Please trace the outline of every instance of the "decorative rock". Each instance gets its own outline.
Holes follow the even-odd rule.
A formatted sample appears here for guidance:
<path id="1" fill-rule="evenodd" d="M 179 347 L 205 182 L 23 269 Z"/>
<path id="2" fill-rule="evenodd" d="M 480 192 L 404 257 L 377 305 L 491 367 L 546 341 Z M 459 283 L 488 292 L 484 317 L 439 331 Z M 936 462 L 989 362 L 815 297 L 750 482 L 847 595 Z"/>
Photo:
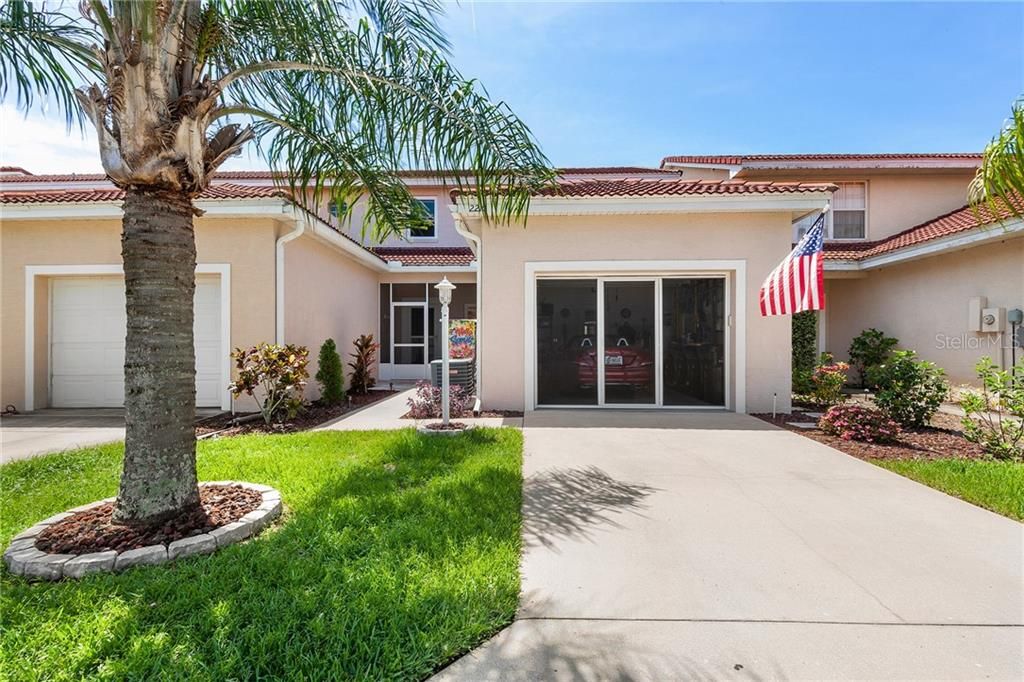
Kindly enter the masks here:
<path id="1" fill-rule="evenodd" d="M 469 431 L 474 427 L 470 425 L 462 429 L 451 429 L 445 430 L 428 428 L 427 426 L 417 426 L 417 432 L 424 435 L 450 437 L 460 435 Z"/>
<path id="2" fill-rule="evenodd" d="M 243 483 L 245 484 L 241 484 L 246 488 L 265 494 L 269 493 L 273 493 L 279 495 L 276 490 L 269 486 L 261 484 Z"/>
<path id="3" fill-rule="evenodd" d="M 186 538 L 172 542 L 168 547 L 168 560 L 173 561 L 179 558 L 202 554 L 208 554 L 214 552 L 217 548 L 217 540 L 210 534 L 207 533 Z"/>
<path id="4" fill-rule="evenodd" d="M 161 564 L 166 562 L 168 558 L 167 548 L 162 545 L 151 545 L 149 546 L 125 551 L 117 556 L 114 568 L 118 572 L 135 566 L 156 565 Z"/>
<path id="5" fill-rule="evenodd" d="M 21 532 L 12 539 L 15 541 L 25 539 L 33 539 L 37 536 L 51 524 L 44 521 L 45 522 L 40 522 Z"/>
<path id="6" fill-rule="evenodd" d="M 813 429 L 817 428 L 817 422 L 793 422 L 786 422 L 786 425 L 800 429 Z"/>
<path id="7" fill-rule="evenodd" d="M 249 537 L 253 534 L 254 530 L 253 524 L 239 520 L 231 523 L 211 531 L 210 535 L 216 539 L 217 547 L 220 548 L 239 542 Z"/>
<path id="8" fill-rule="evenodd" d="M 114 549 L 102 552 L 92 553 L 77 556 L 67 561 L 63 566 L 63 578 L 80 578 L 88 574 L 109 572 L 113 571 L 118 554 Z"/>
<path id="9" fill-rule="evenodd" d="M 92 510 L 107 503 L 107 500 L 100 500 L 98 501 L 83 505 L 70 509 L 68 513 L 71 514 L 79 513 Z"/>

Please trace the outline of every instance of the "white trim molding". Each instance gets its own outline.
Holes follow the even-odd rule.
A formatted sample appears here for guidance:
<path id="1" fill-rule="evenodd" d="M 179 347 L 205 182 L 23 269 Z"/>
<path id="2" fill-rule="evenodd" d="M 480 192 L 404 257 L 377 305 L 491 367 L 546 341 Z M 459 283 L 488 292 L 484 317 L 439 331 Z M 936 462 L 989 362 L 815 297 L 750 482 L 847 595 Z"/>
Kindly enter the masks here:
<path id="1" fill-rule="evenodd" d="M 123 276 L 122 264 L 79 264 L 75 265 L 25 265 L 25 292 L 24 401 L 24 411 L 29 412 L 35 410 L 35 290 L 36 278 L 41 276 L 52 277 L 87 276 Z M 196 265 L 196 275 L 218 275 L 220 280 L 220 317 L 221 389 L 220 408 L 226 410 L 231 410 L 231 395 L 227 388 L 231 374 L 230 350 L 231 346 L 231 266 L 225 263 L 201 264 Z"/>
<path id="2" fill-rule="evenodd" d="M 536 333 L 537 279 L 545 277 L 584 277 L 617 279 L 622 277 L 657 278 L 708 276 L 724 277 L 726 284 L 726 356 L 734 359 L 725 363 L 725 408 L 740 413 L 746 413 L 747 319 L 746 260 L 710 260 L 595 261 L 532 261 L 524 263 L 524 406 L 527 411 L 537 408 L 536 353 Z M 672 406 L 664 409 L 695 409 Z M 599 354 L 602 335 L 598 334 Z M 638 407 L 652 408 L 656 405 L 643 405 Z M 620 404 L 608 407 L 625 407 Z"/>

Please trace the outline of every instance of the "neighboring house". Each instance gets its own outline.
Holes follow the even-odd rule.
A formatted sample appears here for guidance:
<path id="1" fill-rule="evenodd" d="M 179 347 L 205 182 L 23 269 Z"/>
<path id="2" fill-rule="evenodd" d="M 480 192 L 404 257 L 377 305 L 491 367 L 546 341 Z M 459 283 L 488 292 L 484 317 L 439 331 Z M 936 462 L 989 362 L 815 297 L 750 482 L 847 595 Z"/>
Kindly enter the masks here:
<path id="1" fill-rule="evenodd" d="M 440 312 L 434 285 L 444 274 L 457 285 L 451 317 L 478 319 L 478 390 L 484 407 L 527 410 L 538 406 L 724 408 L 743 412 L 790 409 L 790 318 L 761 318 L 757 305 L 759 285 L 828 201 L 827 312 L 821 316 L 821 347 L 844 357 L 851 338 L 868 326 L 879 327 L 949 370 L 953 380 L 966 381 L 983 350 L 1006 361 L 996 334 L 971 331 L 967 316 L 971 298 L 984 297 L 992 308 L 1024 306 L 1024 233 L 1018 220 L 995 226 L 962 205 L 979 155 L 923 155 L 667 157 L 659 169 L 624 167 L 562 169 L 558 186 L 533 200 L 527 227 L 490 225 L 435 172 L 408 172 L 405 181 L 435 219 L 434 227 L 376 244 L 362 232 L 361 206 L 355 205 L 351 222 L 340 226 L 330 205 L 315 216 L 297 208 L 266 172 L 221 173 L 197 204 L 207 212 L 197 220 L 197 393 L 199 405 L 228 407 L 229 349 L 274 340 L 316 348 L 331 336 L 345 354 L 353 337 L 371 331 L 381 341 L 379 375 L 383 383 L 427 377 L 429 360 L 440 357 Z M 21 408 L 119 405 L 124 331 L 118 193 L 100 176 L 34 176 L 21 169 L 0 172 L 3 328 L 0 332 L 1 403 Z"/>

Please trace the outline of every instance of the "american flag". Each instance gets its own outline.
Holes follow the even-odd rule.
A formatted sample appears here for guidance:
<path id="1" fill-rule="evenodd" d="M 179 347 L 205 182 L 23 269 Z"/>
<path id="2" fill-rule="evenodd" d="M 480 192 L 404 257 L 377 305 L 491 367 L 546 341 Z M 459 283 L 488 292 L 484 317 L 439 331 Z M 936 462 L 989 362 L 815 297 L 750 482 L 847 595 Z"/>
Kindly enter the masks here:
<path id="1" fill-rule="evenodd" d="M 760 289 L 760 307 L 762 316 L 786 315 L 809 310 L 819 310 L 825 307 L 824 295 L 822 250 L 825 215 L 824 211 L 798 243 L 791 253 L 768 275 Z"/>

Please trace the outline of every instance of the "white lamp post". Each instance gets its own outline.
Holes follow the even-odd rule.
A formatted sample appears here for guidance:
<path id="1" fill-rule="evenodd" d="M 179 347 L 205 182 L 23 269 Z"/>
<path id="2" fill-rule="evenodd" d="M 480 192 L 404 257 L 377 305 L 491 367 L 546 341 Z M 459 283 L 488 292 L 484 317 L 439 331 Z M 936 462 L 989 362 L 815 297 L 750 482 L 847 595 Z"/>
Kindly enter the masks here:
<path id="1" fill-rule="evenodd" d="M 438 291 L 441 306 L 442 346 L 442 377 L 441 386 L 442 392 L 441 396 L 442 406 L 442 422 L 445 427 L 449 425 L 450 409 L 449 388 L 450 384 L 449 367 L 450 353 L 449 308 L 452 298 L 452 293 L 456 287 L 445 277 L 435 287 Z"/>

